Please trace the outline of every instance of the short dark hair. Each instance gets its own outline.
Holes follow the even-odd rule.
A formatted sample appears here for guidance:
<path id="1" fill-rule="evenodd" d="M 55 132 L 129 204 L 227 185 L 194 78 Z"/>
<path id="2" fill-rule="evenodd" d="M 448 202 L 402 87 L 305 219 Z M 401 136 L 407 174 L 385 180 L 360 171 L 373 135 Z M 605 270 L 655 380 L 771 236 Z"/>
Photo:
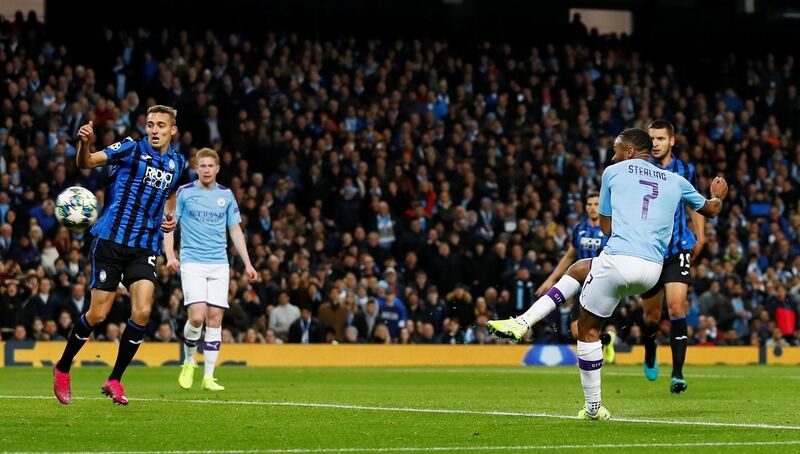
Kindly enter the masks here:
<path id="1" fill-rule="evenodd" d="M 620 138 L 630 144 L 638 151 L 645 151 L 650 154 L 652 150 L 652 140 L 649 135 L 645 130 L 638 128 L 629 128 L 620 133 Z"/>
<path id="2" fill-rule="evenodd" d="M 588 199 L 596 197 L 599 197 L 599 193 L 594 191 L 591 191 L 587 192 L 584 198 L 584 201 L 588 201 Z"/>
<path id="3" fill-rule="evenodd" d="M 662 119 L 652 121 L 648 126 L 648 129 L 666 129 L 669 137 L 674 137 L 674 127 L 669 121 Z"/>

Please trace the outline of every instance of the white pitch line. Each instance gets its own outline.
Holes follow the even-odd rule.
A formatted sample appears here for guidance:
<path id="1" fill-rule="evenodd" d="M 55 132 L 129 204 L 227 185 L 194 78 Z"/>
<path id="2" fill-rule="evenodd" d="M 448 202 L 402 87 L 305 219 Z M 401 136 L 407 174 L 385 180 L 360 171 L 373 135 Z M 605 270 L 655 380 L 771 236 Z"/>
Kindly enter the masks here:
<path id="1" fill-rule="evenodd" d="M 523 368 L 517 369 L 472 369 L 468 370 L 450 369 L 400 368 L 385 368 L 384 371 L 390 371 L 408 373 L 451 373 L 456 374 L 468 372 L 471 374 L 478 374 L 482 373 L 493 374 L 518 374 L 541 375 L 568 375 L 577 373 L 574 368 L 567 366 L 556 366 L 553 368 L 540 368 L 532 367 L 527 369 Z M 800 380 L 800 376 L 762 375 L 764 376 L 743 375 L 711 374 L 686 374 L 689 379 L 697 378 L 718 379 L 771 379 L 780 380 L 784 379 L 793 380 Z M 623 372 L 607 371 L 604 366 L 603 376 L 638 377 L 645 375 L 640 372 Z M 565 370 L 557 370 L 562 367 Z"/>
<path id="2" fill-rule="evenodd" d="M 534 412 L 489 411 L 402 407 L 384 407 L 378 406 L 300 402 L 239 401 L 231 400 L 169 399 L 143 398 L 134 398 L 133 402 L 183 403 L 221 405 L 235 405 L 281 407 L 322 408 L 389 412 L 412 413 L 445 414 L 455 414 L 489 416 L 507 416 L 575 420 L 576 416 Z M 623 418 L 613 418 L 612 421 L 619 422 L 645 424 L 680 425 L 766 429 L 795 430 L 800 430 L 800 426 L 788 425 L 779 425 L 760 423 L 733 423 L 705 421 L 660 420 L 650 419 Z M 0 395 L 0 399 L 21 399 L 48 400 L 55 399 L 51 396 L 24 396 Z M 107 398 L 93 397 L 86 398 L 76 398 L 76 400 L 108 400 Z"/>
<path id="3" fill-rule="evenodd" d="M 297 448 L 246 450 L 192 450 L 156 451 L 103 451 L 108 454 L 192 454 L 199 453 L 222 454 L 249 454 L 253 453 L 280 454 L 350 453 L 371 452 L 452 452 L 490 450 L 495 451 L 499 450 L 516 451 L 596 449 L 645 448 L 674 447 L 724 447 L 800 445 L 800 440 L 796 441 L 715 442 L 659 443 L 603 444 L 581 445 L 532 445 L 510 446 L 467 446 L 407 447 L 351 448 Z M 90 452 L 74 451 L 72 452 L 36 452 L 36 454 L 84 454 Z M 34 454 L 34 452 L 27 452 L 3 451 L 2 454 Z"/>

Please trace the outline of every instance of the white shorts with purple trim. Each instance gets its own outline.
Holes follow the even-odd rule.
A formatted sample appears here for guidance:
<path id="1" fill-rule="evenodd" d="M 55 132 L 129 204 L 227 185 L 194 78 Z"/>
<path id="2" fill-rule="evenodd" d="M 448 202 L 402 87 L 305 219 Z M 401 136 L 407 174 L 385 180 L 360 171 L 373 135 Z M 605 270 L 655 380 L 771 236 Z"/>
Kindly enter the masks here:
<path id="1" fill-rule="evenodd" d="M 228 264 L 215 264 L 181 263 L 181 272 L 182 288 L 184 296 L 184 306 L 199 303 L 205 303 L 209 305 L 229 309 L 228 295 L 230 272 Z"/>
<path id="2" fill-rule="evenodd" d="M 598 257 L 592 259 L 589 273 L 581 290 L 580 301 L 582 307 L 589 312 L 601 318 L 607 318 L 611 316 L 621 298 L 641 294 L 652 288 L 658 281 L 661 274 L 662 264 L 657 263 L 637 257 L 622 255 L 611 255 L 601 252 Z"/>

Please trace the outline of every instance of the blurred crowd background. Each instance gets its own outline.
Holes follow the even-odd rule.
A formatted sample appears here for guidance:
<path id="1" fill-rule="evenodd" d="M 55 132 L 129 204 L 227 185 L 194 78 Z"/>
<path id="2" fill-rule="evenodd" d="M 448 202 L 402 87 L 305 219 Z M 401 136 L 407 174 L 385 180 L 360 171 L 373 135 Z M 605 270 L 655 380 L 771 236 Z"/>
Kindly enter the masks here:
<path id="1" fill-rule="evenodd" d="M 252 285 L 242 278 L 243 263 L 232 253 L 230 301 L 223 325 L 225 342 L 274 343 L 301 341 L 300 320 L 311 320 L 310 342 L 443 343 L 496 343 L 486 330 L 486 321 L 522 313 L 568 247 L 573 228 L 585 218 L 585 194 L 597 190 L 615 136 L 626 127 L 646 127 L 653 119 L 667 119 L 676 126 L 675 157 L 696 165 L 699 190 L 706 195 L 712 177 L 726 176 L 731 189 L 722 214 L 707 224 L 705 247 L 693 264 L 688 323 L 693 345 L 800 345 L 800 212 L 797 205 L 800 180 L 800 76 L 794 54 L 763 49 L 758 55 L 716 54 L 703 61 L 715 68 L 715 83 L 695 85 L 690 62 L 706 57 L 654 52 L 636 47 L 629 36 L 600 36 L 575 17 L 562 34 L 527 45 L 493 38 L 463 42 L 412 34 L 366 37 L 345 33 L 327 39 L 290 31 L 228 32 L 174 27 L 99 28 L 88 65 L 34 15 L 0 19 L 0 331 L 3 339 L 63 340 L 89 302 L 90 234 L 66 231 L 55 219 L 53 200 L 65 188 L 76 184 L 94 191 L 102 207 L 108 169 L 80 170 L 75 165 L 76 131 L 93 120 L 100 149 L 128 136 L 142 139 L 147 107 L 163 103 L 177 108 L 179 132 L 173 146 L 191 160 L 199 148 L 210 146 L 223 158 L 218 181 L 234 191 L 259 282 Z M 159 259 L 156 305 L 147 333 L 151 341 L 176 341 L 186 319 L 179 280 Z M 639 298 L 624 300 L 611 320 L 623 345 L 640 343 L 642 312 Z M 572 343 L 568 330 L 570 302 L 529 333 L 534 343 Z M 98 340 L 118 341 L 131 307 L 126 292 L 120 288 L 113 311 L 95 335 Z M 658 339 L 668 344 L 669 318 L 665 316 Z"/>

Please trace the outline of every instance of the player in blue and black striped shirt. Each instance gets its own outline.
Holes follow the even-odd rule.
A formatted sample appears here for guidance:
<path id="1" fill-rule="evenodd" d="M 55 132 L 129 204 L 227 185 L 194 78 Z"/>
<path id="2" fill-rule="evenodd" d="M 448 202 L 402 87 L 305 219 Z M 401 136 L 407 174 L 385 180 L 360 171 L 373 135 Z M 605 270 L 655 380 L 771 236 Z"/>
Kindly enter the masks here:
<path id="1" fill-rule="evenodd" d="M 91 251 L 92 268 L 90 309 L 75 324 L 62 356 L 54 370 L 54 392 L 61 403 L 65 404 L 71 401 L 70 377 L 69 373 L 72 361 L 91 334 L 95 326 L 104 320 L 111 308 L 120 282 L 127 288 L 131 297 L 131 315 L 119 344 L 119 352 L 113 371 L 101 390 L 118 404 L 126 405 L 128 401 L 120 381 L 122 374 L 130 363 L 143 339 L 144 327 L 150 317 L 156 278 L 156 260 L 161 251 L 162 231 L 171 231 L 176 226 L 173 217 L 175 203 L 174 194 L 186 165 L 186 159 L 170 146 L 171 137 L 177 133 L 175 109 L 165 106 L 153 106 L 148 111 L 146 121 L 147 139 L 136 141 L 129 138 L 96 152 L 92 151 L 95 138 L 92 121 L 80 128 L 78 135 L 77 163 L 80 168 L 86 169 L 109 165 L 111 182 L 108 188 L 103 213 L 91 231 L 95 238 Z"/>
<path id="2" fill-rule="evenodd" d="M 543 294 L 553 286 L 576 260 L 597 257 L 608 239 L 601 230 L 599 222 L 599 195 L 595 193 L 589 193 L 584 200 L 587 218 L 573 228 L 570 245 L 566 253 L 559 262 L 556 268 L 537 290 L 537 296 Z"/>
<path id="3" fill-rule="evenodd" d="M 685 360 L 688 338 L 686 320 L 688 286 L 691 282 L 690 270 L 692 259 L 698 255 L 704 244 L 705 220 L 703 216 L 689 209 L 681 201 L 675 214 L 672 237 L 665 253 L 662 273 L 658 282 L 651 290 L 641 296 L 644 298 L 645 325 L 643 332 L 645 350 L 644 373 L 651 382 L 658 377 L 655 337 L 662 314 L 662 303 L 665 295 L 671 324 L 671 345 L 673 365 L 670 389 L 672 393 L 682 393 L 687 387 L 687 383 L 683 376 L 682 369 Z M 649 125 L 648 131 L 653 141 L 652 161 L 659 166 L 682 176 L 697 188 L 697 179 L 694 166 L 678 159 L 673 155 L 672 148 L 675 142 L 673 125 L 666 120 L 656 120 Z M 687 223 L 691 218 L 692 229 Z"/>

